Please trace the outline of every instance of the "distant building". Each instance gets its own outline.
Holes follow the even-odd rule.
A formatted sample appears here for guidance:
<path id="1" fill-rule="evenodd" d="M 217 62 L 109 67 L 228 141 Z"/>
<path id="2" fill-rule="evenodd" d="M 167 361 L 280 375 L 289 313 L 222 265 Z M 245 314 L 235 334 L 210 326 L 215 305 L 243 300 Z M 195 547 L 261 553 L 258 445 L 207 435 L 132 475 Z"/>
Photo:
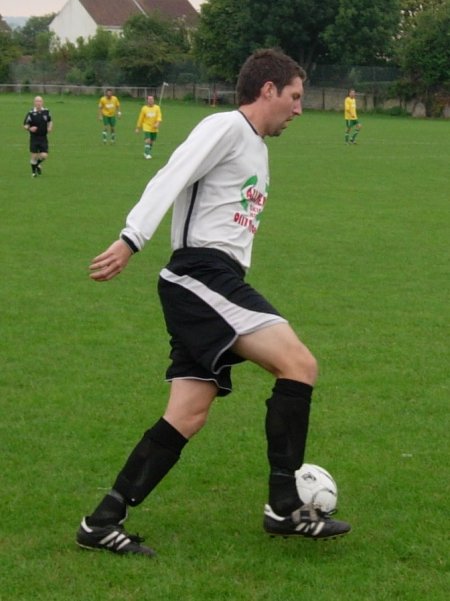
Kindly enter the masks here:
<path id="1" fill-rule="evenodd" d="M 49 25 L 49 29 L 63 42 L 68 41 L 74 43 L 80 37 L 86 39 L 95 36 L 98 28 L 117 33 L 121 32 L 124 24 L 130 17 L 140 14 L 147 15 L 158 14 L 172 20 L 178 19 L 182 20 L 190 27 L 195 27 L 198 20 L 198 13 L 188 0 L 68 0 L 61 10 Z"/>

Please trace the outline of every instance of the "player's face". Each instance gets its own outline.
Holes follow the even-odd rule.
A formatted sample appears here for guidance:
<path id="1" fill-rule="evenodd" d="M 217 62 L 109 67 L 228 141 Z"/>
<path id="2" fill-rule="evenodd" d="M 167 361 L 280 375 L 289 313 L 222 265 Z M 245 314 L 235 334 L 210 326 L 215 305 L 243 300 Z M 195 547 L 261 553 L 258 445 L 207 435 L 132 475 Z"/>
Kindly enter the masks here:
<path id="1" fill-rule="evenodd" d="M 154 98 L 153 96 L 149 96 L 148 99 L 148 104 L 149 106 L 153 106 L 154 104 Z"/>
<path id="2" fill-rule="evenodd" d="M 268 125 L 266 135 L 271 136 L 279 136 L 293 118 L 302 114 L 302 109 L 301 101 L 303 94 L 303 83 L 300 77 L 296 77 L 284 88 L 279 96 L 275 87 L 274 93 L 271 99 L 271 111 L 270 124 Z"/>

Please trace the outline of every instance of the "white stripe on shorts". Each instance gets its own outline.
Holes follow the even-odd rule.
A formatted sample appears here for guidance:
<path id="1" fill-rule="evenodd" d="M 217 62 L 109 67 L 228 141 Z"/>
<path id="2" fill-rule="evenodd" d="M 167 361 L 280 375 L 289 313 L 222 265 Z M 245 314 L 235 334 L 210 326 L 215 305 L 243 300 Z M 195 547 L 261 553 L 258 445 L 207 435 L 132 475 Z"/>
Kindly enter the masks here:
<path id="1" fill-rule="evenodd" d="M 201 282 L 187 275 L 180 276 L 165 268 L 160 272 L 160 276 L 165 280 L 174 284 L 179 285 L 195 294 L 218 313 L 235 331 L 239 335 L 243 335 L 248 334 L 269 326 L 282 323 L 289 323 L 285 319 L 278 315 L 249 310 L 238 305 L 230 301 L 220 294 L 212 290 Z"/>

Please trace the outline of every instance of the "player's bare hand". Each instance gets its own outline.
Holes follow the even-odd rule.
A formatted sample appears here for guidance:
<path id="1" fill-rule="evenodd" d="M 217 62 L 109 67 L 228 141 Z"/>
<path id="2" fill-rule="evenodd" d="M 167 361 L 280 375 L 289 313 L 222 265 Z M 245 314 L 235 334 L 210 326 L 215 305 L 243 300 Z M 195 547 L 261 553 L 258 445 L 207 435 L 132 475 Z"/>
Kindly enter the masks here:
<path id="1" fill-rule="evenodd" d="M 108 281 L 120 273 L 126 266 L 132 253 L 132 252 L 125 242 L 119 239 L 112 244 L 107 250 L 93 259 L 90 265 L 90 277 L 96 281 Z"/>

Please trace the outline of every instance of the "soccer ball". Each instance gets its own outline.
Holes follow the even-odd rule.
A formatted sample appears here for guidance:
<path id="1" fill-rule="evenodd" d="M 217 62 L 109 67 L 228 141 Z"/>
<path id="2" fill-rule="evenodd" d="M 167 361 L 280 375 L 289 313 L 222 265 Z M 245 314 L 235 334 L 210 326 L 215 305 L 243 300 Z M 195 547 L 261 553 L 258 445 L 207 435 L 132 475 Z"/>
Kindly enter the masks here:
<path id="1" fill-rule="evenodd" d="M 311 503 L 320 510 L 326 513 L 335 513 L 337 505 L 337 494 L 338 494 L 336 482 L 328 471 L 317 465 L 304 463 L 295 473 L 297 489 L 302 503 Z"/>

